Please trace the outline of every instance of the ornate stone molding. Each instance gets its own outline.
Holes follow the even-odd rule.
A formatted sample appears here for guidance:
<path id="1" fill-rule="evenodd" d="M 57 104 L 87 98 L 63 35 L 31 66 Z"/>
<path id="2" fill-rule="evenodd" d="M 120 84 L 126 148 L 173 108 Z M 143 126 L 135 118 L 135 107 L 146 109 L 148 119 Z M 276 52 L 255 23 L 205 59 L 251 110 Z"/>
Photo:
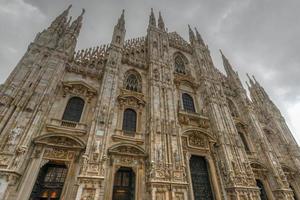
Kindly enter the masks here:
<path id="1" fill-rule="evenodd" d="M 144 95 L 142 93 L 130 91 L 122 89 L 121 90 L 120 94 L 117 98 L 117 102 L 118 100 L 119 105 L 124 105 L 138 107 L 136 108 L 144 107 L 146 103 L 144 99 Z"/>
<path id="2" fill-rule="evenodd" d="M 65 95 L 68 93 L 78 96 L 86 97 L 89 103 L 91 99 L 91 98 L 95 96 L 97 93 L 96 89 L 93 88 L 93 87 L 82 81 L 67 81 L 69 82 L 64 82 L 62 83 L 63 87 L 63 96 L 67 96 Z"/>
<path id="3" fill-rule="evenodd" d="M 208 118 L 198 113 L 195 113 L 187 112 L 183 110 L 180 110 L 179 109 L 178 114 L 179 123 L 183 125 L 192 125 L 197 126 L 204 129 L 209 129 L 210 127 L 210 122 Z"/>
<path id="4" fill-rule="evenodd" d="M 50 134 L 41 135 L 34 139 L 34 143 L 38 145 L 43 145 L 53 147 L 65 148 L 74 149 L 84 149 L 85 147 L 85 143 L 79 138 L 75 136 L 71 136 L 63 134 L 53 133 L 48 133 Z"/>

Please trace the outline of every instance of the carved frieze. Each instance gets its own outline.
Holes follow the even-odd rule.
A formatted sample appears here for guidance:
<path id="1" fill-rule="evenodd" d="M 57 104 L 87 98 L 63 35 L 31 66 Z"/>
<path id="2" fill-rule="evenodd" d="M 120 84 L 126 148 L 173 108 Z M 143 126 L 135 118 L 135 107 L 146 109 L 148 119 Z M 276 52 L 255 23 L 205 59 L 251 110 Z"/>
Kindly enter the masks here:
<path id="1" fill-rule="evenodd" d="M 73 151 L 69 151 L 65 149 L 55 148 L 46 148 L 44 154 L 43 153 L 43 158 L 51 160 L 51 159 L 58 160 L 73 160 L 74 158 L 75 153 Z"/>
<path id="2" fill-rule="evenodd" d="M 65 95 L 69 93 L 78 96 L 86 97 L 89 103 L 91 99 L 91 98 L 95 96 L 97 93 L 96 89 L 95 89 L 89 85 L 81 81 L 72 81 L 68 82 L 64 82 L 62 83 L 63 87 L 63 96 L 67 96 Z"/>
<path id="3" fill-rule="evenodd" d="M 121 93 L 120 94 L 117 98 L 117 100 L 120 106 L 124 106 L 122 105 L 137 107 L 137 108 L 144 107 L 146 103 L 144 99 L 144 95 L 142 93 L 121 89 Z"/>

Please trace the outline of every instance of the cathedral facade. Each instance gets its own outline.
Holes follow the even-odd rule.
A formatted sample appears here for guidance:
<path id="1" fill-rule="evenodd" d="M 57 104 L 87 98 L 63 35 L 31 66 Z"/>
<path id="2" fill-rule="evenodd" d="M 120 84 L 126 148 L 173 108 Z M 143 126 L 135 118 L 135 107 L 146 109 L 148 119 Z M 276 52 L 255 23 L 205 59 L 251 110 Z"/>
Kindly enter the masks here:
<path id="1" fill-rule="evenodd" d="M 193 30 L 189 27 L 189 42 L 185 41 L 178 33 L 167 31 L 160 12 L 157 20 L 151 10 L 146 36 L 140 38 L 125 40 L 125 21 L 123 12 L 114 27 L 111 44 L 75 51 L 77 40 L 82 24 L 84 11 L 75 21 L 68 20 L 69 7 L 53 20 L 49 27 L 38 34 L 26 52 L 0 89 L 0 199 L 7 200 L 184 200 L 300 200 L 300 150 L 279 110 L 273 103 L 263 88 L 254 78 L 249 77 L 248 95 L 241 82 L 238 75 L 226 57 L 221 53 L 226 74 L 221 73 L 213 64 L 208 47 L 197 30 Z"/>

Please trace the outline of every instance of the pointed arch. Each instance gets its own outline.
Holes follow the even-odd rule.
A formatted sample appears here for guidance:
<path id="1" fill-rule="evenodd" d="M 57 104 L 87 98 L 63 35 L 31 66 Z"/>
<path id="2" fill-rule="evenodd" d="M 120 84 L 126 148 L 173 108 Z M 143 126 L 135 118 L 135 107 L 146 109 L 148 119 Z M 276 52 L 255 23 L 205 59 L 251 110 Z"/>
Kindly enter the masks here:
<path id="1" fill-rule="evenodd" d="M 124 87 L 127 91 L 128 90 L 136 92 L 142 92 L 142 79 L 140 74 L 136 70 L 132 69 L 130 70 L 129 70 L 125 73 L 124 82 Z"/>
<path id="2" fill-rule="evenodd" d="M 176 52 L 174 55 L 174 69 L 176 73 L 185 74 L 186 74 L 187 67 L 188 63 L 188 59 L 181 53 L 180 52 Z"/>

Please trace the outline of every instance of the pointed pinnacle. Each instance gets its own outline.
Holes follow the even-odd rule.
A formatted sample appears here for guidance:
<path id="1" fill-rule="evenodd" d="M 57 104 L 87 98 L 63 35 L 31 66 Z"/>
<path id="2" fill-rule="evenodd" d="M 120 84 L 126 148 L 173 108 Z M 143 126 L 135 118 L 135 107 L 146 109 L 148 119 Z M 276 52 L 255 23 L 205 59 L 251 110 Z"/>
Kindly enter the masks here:
<path id="1" fill-rule="evenodd" d="M 156 22 L 153 10 L 153 8 L 151 8 L 151 13 L 149 19 L 149 25 L 156 26 Z"/>
<path id="2" fill-rule="evenodd" d="M 195 36 L 194 33 L 189 24 L 188 23 L 189 35 L 190 42 L 191 42 L 195 40 Z"/>
<path id="3" fill-rule="evenodd" d="M 205 44 L 200 33 L 198 31 L 196 27 L 194 28 L 195 30 L 197 39 L 200 44 L 205 45 Z"/>
<path id="4" fill-rule="evenodd" d="M 122 13 L 119 19 L 118 20 L 118 24 L 117 25 L 120 29 L 124 30 L 125 28 L 125 16 L 124 18 L 125 14 L 125 10 L 123 9 L 122 8 Z"/>
<path id="5" fill-rule="evenodd" d="M 163 30 L 165 30 L 165 25 L 163 19 L 161 15 L 161 13 L 159 10 L 158 26 L 159 28 Z"/>
<path id="6" fill-rule="evenodd" d="M 252 87 L 254 84 L 254 83 L 252 79 L 251 78 L 247 72 L 246 74 Z"/>

